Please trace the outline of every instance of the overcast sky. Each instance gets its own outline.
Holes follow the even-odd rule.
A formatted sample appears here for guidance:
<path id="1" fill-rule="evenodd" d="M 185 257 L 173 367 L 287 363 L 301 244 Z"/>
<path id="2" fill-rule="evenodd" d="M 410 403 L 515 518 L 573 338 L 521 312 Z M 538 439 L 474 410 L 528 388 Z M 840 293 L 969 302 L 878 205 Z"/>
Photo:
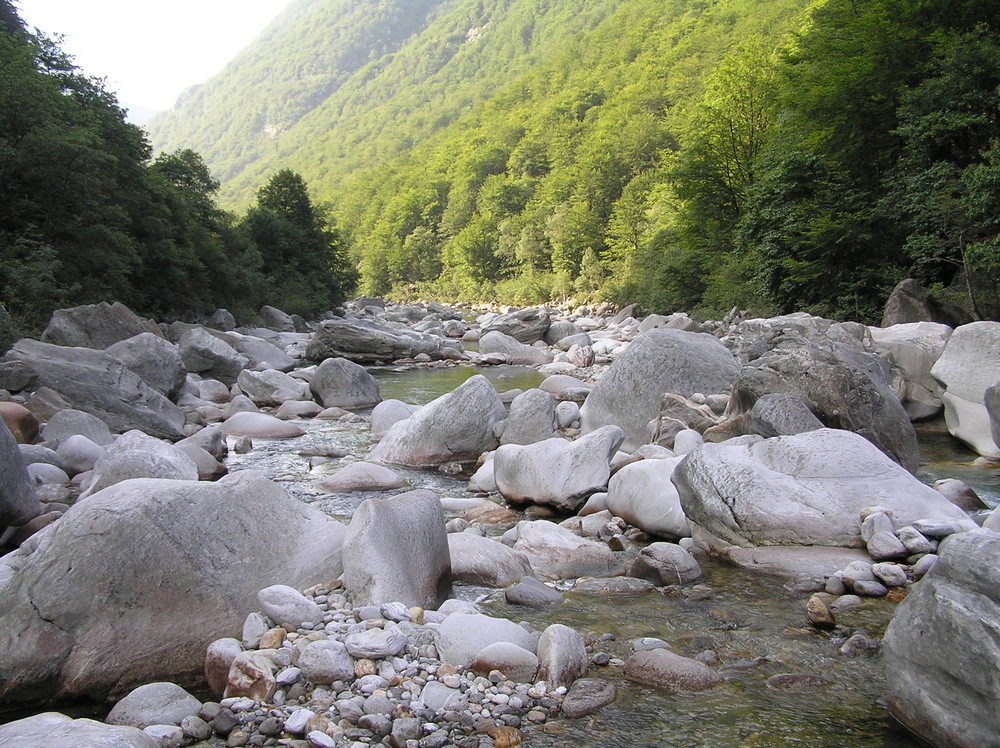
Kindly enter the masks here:
<path id="1" fill-rule="evenodd" d="M 119 102 L 130 111 L 130 119 L 142 124 L 152 112 L 171 108 L 181 92 L 192 84 L 205 82 L 260 33 L 264 27 L 292 0 L 68 0 L 13 0 L 28 27 L 37 27 L 50 36 L 64 35 L 63 50 L 70 54 L 85 74 L 107 79 L 107 88 L 116 92 Z"/>

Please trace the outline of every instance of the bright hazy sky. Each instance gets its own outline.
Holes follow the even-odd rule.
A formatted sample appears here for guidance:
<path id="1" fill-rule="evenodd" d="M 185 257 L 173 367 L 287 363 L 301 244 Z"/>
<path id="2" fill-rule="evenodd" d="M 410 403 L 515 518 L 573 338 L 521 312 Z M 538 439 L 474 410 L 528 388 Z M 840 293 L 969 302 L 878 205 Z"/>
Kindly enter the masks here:
<path id="1" fill-rule="evenodd" d="M 62 49 L 73 56 L 78 67 L 87 75 L 107 79 L 107 89 L 116 92 L 119 102 L 130 111 L 130 120 L 142 123 L 153 112 L 171 108 L 182 91 L 193 84 L 205 82 L 260 33 L 264 28 L 291 0 L 88 0 L 13 0 L 28 27 L 37 27 L 50 36 L 63 35 Z"/>

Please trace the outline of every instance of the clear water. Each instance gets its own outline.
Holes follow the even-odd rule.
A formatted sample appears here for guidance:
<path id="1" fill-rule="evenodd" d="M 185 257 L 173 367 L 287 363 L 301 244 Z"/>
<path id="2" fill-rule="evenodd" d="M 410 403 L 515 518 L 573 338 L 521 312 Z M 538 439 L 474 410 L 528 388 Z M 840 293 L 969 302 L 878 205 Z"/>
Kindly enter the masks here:
<path id="1" fill-rule="evenodd" d="M 878 702 L 886 690 L 881 656 L 848 658 L 837 650 L 854 631 L 881 638 L 896 605 L 888 600 L 868 599 L 859 610 L 838 613 L 838 631 L 826 634 L 809 628 L 804 610 L 808 594 L 786 590 L 778 578 L 753 574 L 710 560 L 703 562 L 705 577 L 696 588 L 623 597 L 601 597 L 567 593 L 562 603 L 539 611 L 506 604 L 501 594 L 478 587 L 458 590 L 465 599 L 481 599 L 485 612 L 531 622 L 538 630 L 554 622 L 614 639 L 596 644 L 596 650 L 627 659 L 630 639 L 646 636 L 662 637 L 678 653 L 692 657 L 705 650 L 715 651 L 725 664 L 762 657 L 765 661 L 752 669 L 724 669 L 725 684 L 708 692 L 678 696 L 628 682 L 616 666 L 599 667 L 593 673 L 618 685 L 618 700 L 588 718 L 559 720 L 530 735 L 531 746 L 819 746 L 900 748 L 923 745 L 900 728 Z M 378 493 L 324 494 L 316 484 L 346 461 L 363 458 L 371 447 L 366 423 L 348 424 L 300 421 L 307 435 L 282 442 L 259 442 L 251 455 L 229 457 L 230 470 L 252 467 L 283 483 L 290 493 L 346 522 L 361 501 Z M 383 396 L 420 405 L 448 392 L 476 373 L 484 373 L 500 391 L 537 386 L 543 377 L 526 367 L 495 367 L 482 370 L 454 365 L 404 369 L 387 367 L 372 370 Z M 1000 501 L 1000 472 L 970 466 L 975 455 L 935 427 L 921 427 L 920 436 L 924 461 L 917 476 L 929 483 L 945 476 L 965 479 L 992 507 Z M 468 476 L 450 476 L 434 470 L 397 469 L 414 487 L 429 488 L 445 498 L 473 499 L 464 487 Z M 777 691 L 766 684 L 769 677 L 780 673 L 819 674 L 830 685 Z M 321 444 L 348 449 L 348 456 L 314 468 L 298 452 Z"/>

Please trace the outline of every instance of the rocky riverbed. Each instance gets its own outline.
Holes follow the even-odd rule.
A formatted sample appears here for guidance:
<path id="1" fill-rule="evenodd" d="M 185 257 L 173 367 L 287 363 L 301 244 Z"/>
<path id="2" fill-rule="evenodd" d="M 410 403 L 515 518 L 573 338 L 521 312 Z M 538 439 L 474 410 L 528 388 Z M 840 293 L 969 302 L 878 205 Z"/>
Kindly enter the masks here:
<path id="1" fill-rule="evenodd" d="M 989 647 L 974 649 L 976 624 L 997 629 L 996 590 L 975 580 L 993 565 L 997 516 L 966 482 L 920 483 L 944 475 L 939 466 L 922 466 L 912 419 L 932 419 L 943 407 L 947 430 L 983 454 L 965 477 L 992 476 L 991 389 L 996 322 L 951 329 L 922 322 L 869 328 L 803 316 L 698 323 L 683 315 L 635 319 L 627 310 L 461 315 L 442 307 L 398 307 L 364 299 L 316 327 L 265 308 L 261 327 L 229 331 L 177 323 L 157 326 L 108 305 L 58 312 L 42 341 L 21 341 L 0 360 L 0 384 L 12 394 L 0 409 L 14 441 L 4 440 L 3 542 L 15 550 L 0 559 L 1 693 L 24 711 L 79 700 L 121 699 L 104 724 L 47 715 L 0 726 L 1 745 L 80 745 L 102 730 L 113 745 L 538 745 L 771 745 L 829 738 L 847 745 L 910 745 L 888 714 L 942 745 L 971 744 L 994 729 L 988 705 L 998 659 Z M 961 589 L 974 620 L 943 618 L 926 607 L 946 589 Z M 935 637 L 934 658 L 914 635 L 914 617 Z M 962 667 L 974 650 L 984 667 Z M 934 585 L 938 596 L 909 594 Z"/>

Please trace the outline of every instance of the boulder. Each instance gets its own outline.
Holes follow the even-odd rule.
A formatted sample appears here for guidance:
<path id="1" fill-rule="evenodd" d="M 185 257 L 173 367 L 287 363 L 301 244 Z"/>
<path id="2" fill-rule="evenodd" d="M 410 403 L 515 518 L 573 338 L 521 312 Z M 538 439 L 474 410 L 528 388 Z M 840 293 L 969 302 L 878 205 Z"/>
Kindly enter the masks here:
<path id="1" fill-rule="evenodd" d="M 626 432 L 622 450 L 631 452 L 648 441 L 647 424 L 658 415 L 663 392 L 673 392 L 687 397 L 695 393 L 728 393 L 740 369 L 736 359 L 715 337 L 707 334 L 668 329 L 654 329 L 640 336 L 616 359 L 600 379 L 581 409 L 581 431 L 586 433 L 608 424 L 618 425 Z"/>
<path id="2" fill-rule="evenodd" d="M 971 321 L 963 310 L 949 304 L 940 304 L 928 297 L 926 289 L 915 279 L 909 278 L 903 280 L 894 288 L 886 302 L 881 327 L 885 328 L 902 324 L 926 322 L 942 323 L 954 327 Z"/>
<path id="3" fill-rule="evenodd" d="M 204 377 L 219 380 L 228 387 L 236 383 L 239 373 L 249 365 L 249 360 L 220 338 L 199 327 L 191 327 L 178 340 L 178 350 L 187 371 L 200 374 Z"/>
<path id="4" fill-rule="evenodd" d="M 393 425 L 366 459 L 414 467 L 428 467 L 454 461 L 471 461 L 498 445 L 493 429 L 506 415 L 502 401 L 490 382 L 480 374 L 470 378 L 454 390 L 432 401 L 408 418 Z"/>
<path id="5" fill-rule="evenodd" d="M 8 704 L 117 697 L 140 684 L 167 679 L 185 687 L 201 682 L 207 644 L 232 632 L 233 625 L 257 609 L 256 591 L 279 582 L 303 589 L 341 574 L 340 547 L 347 529 L 324 514 L 288 496 L 280 486 L 251 471 L 238 472 L 214 483 L 144 479 L 121 482 L 74 505 L 55 523 L 0 560 L 0 697 Z"/>
<path id="6" fill-rule="evenodd" d="M 663 648 L 636 651 L 625 663 L 623 671 L 627 678 L 672 693 L 685 693 L 706 690 L 721 684 L 723 680 L 717 673 L 700 661 L 681 656 Z"/>
<path id="7" fill-rule="evenodd" d="M 547 344 L 554 347 L 560 340 L 580 334 L 586 334 L 584 330 L 570 321 L 563 320 L 559 321 L 551 322 L 542 339 Z"/>
<path id="8" fill-rule="evenodd" d="M 673 539 L 691 536 L 690 527 L 682 509 L 678 493 L 671 480 L 672 474 L 683 458 L 645 459 L 623 466 L 609 481 L 607 505 L 612 514 L 652 535 Z"/>
<path id="9" fill-rule="evenodd" d="M 303 435 L 304 431 L 293 423 L 286 422 L 265 413 L 244 411 L 235 413 L 225 420 L 219 428 L 228 436 L 247 436 L 253 438 L 281 439 L 292 438 Z"/>
<path id="10" fill-rule="evenodd" d="M 279 406 L 286 400 L 307 401 L 312 399 L 309 385 L 301 380 L 293 378 L 287 374 L 273 369 L 261 371 L 253 371 L 245 369 L 238 374 L 237 383 L 240 389 L 247 396 L 258 406 Z"/>
<path id="11" fill-rule="evenodd" d="M 512 444 L 525 445 L 545 440 L 555 436 L 555 400 L 552 395 L 540 389 L 529 389 L 515 397 L 510 406 L 507 419 L 500 440 L 501 444 Z"/>
<path id="12" fill-rule="evenodd" d="M 258 311 L 265 327 L 280 332 L 295 332 L 295 325 L 291 316 L 284 312 L 272 306 L 265 305 Z"/>
<path id="13" fill-rule="evenodd" d="M 386 499 L 367 499 L 354 511 L 343 546 L 344 583 L 356 606 L 396 602 L 435 610 L 451 594 L 451 568 L 448 542 L 441 503 L 435 494 L 427 490 L 414 490 Z"/>
<path id="14" fill-rule="evenodd" d="M 133 430 L 122 435 L 106 448 L 95 462 L 93 479 L 83 496 L 88 496 L 120 482 L 136 478 L 152 478 L 172 480 L 198 481 L 199 475 L 195 462 L 174 445 L 146 435 L 139 431 Z"/>
<path id="15" fill-rule="evenodd" d="M 297 590 L 285 584 L 275 584 L 260 590 L 257 594 L 257 599 L 260 604 L 262 612 L 266 615 L 277 625 L 288 624 L 297 629 L 308 623 L 315 625 L 322 623 L 324 615 L 322 608 Z"/>
<path id="16" fill-rule="evenodd" d="M 184 383 L 187 373 L 177 348 L 160 335 L 149 332 L 146 332 L 116 343 L 105 348 L 105 353 L 119 360 L 128 369 L 137 375 L 150 387 L 171 399 L 175 397 Z"/>
<path id="17" fill-rule="evenodd" d="M 543 308 L 532 308 L 515 311 L 494 317 L 481 325 L 480 331 L 483 336 L 490 332 L 496 331 L 513 338 L 519 343 L 530 344 L 543 339 L 551 324 L 549 312 Z"/>
<path id="18" fill-rule="evenodd" d="M 149 333 L 162 338 L 162 333 L 155 323 L 140 318 L 119 302 L 111 304 L 101 302 L 96 304 L 56 310 L 41 337 L 41 341 L 62 346 L 104 349 L 111 345 L 143 333 Z"/>
<path id="19" fill-rule="evenodd" d="M 97 462 L 104 453 L 104 448 L 82 435 L 72 435 L 61 441 L 56 453 L 63 468 L 70 476 L 93 470 Z"/>
<path id="20" fill-rule="evenodd" d="M 526 556 L 495 540 L 470 532 L 460 532 L 447 534 L 453 579 L 460 582 L 497 588 L 504 588 L 532 574 L 531 566 Z"/>
<path id="21" fill-rule="evenodd" d="M 919 450 L 915 432 L 909 417 L 889 384 L 889 368 L 882 359 L 842 343 L 816 343 L 796 333 L 784 332 L 769 340 L 770 349 L 741 370 L 734 384 L 728 414 L 734 418 L 751 411 L 758 399 L 767 394 L 786 394 L 800 398 L 823 424 L 831 428 L 850 430 L 862 435 L 907 469 L 914 472 L 919 464 Z"/>
<path id="22" fill-rule="evenodd" d="M 74 408 L 98 417 L 113 431 L 122 432 L 135 428 L 159 438 L 177 439 L 182 437 L 185 418 L 181 410 L 160 393 L 150 387 L 118 360 L 101 351 L 84 348 L 68 348 L 22 338 L 0 360 L 6 363 L 19 362 L 30 367 L 36 374 L 36 384 L 54 389 Z"/>
<path id="23" fill-rule="evenodd" d="M 535 636 L 517 624 L 505 619 L 479 614 L 457 612 L 448 615 L 438 628 L 436 639 L 439 656 L 443 662 L 453 665 L 460 670 L 468 669 L 478 654 L 488 646 L 500 642 L 504 642 L 515 645 L 533 654 L 537 651 L 537 640 Z"/>
<path id="24" fill-rule="evenodd" d="M 642 334 L 652 329 L 677 329 L 692 332 L 704 332 L 702 325 L 692 319 L 686 314 L 682 312 L 678 312 L 668 316 L 652 314 L 644 318 L 640 324 L 637 333 Z"/>
<path id="25" fill-rule="evenodd" d="M 729 328 L 722 341 L 745 366 L 773 348 L 783 346 L 790 340 L 794 346 L 804 339 L 816 346 L 826 349 L 836 345 L 845 346 L 857 352 L 870 352 L 874 346 L 869 328 L 857 322 L 839 322 L 800 312 L 768 318 L 757 318 L 738 321 Z"/>
<path id="26" fill-rule="evenodd" d="M 498 490 L 510 502 L 516 504 L 534 503 L 551 506 L 562 511 L 576 510 L 589 495 L 606 487 L 610 476 L 610 461 L 624 438 L 624 432 L 619 427 L 609 425 L 592 432 L 572 442 L 557 437 L 529 445 L 505 444 L 497 449 L 493 457 L 494 476 Z"/>
<path id="27" fill-rule="evenodd" d="M 151 725 L 180 725 L 185 717 L 197 715 L 201 708 L 201 701 L 176 684 L 168 682 L 157 682 L 143 685 L 133 690 L 116 703 L 106 718 L 106 723 L 114 725 L 125 725 L 142 729 Z"/>
<path id="28" fill-rule="evenodd" d="M 991 436 L 995 445 L 1000 449 L 1000 381 L 984 390 L 984 402 L 990 421 Z"/>
<path id="29" fill-rule="evenodd" d="M 399 421 L 404 420 L 420 409 L 420 406 L 410 404 L 394 399 L 380 401 L 374 408 L 371 414 L 370 423 L 371 437 L 374 442 L 380 440 L 391 427 Z"/>
<path id="30" fill-rule="evenodd" d="M 74 719 L 61 713 L 47 712 L 0 725 L 0 748 L 80 748 L 85 745 L 89 748 L 160 748 L 160 742 L 136 727 L 108 725 L 91 719 Z"/>
<path id="31" fill-rule="evenodd" d="M 23 525 L 41 513 L 41 506 L 32 487 L 27 468 L 20 450 L 12 435 L 7 428 L 0 424 L 0 534 L 6 526 L 19 526 Z"/>
<path id="32" fill-rule="evenodd" d="M 572 719 L 581 717 L 592 713 L 615 700 L 617 695 L 617 691 L 614 685 L 608 681 L 592 678 L 580 678 L 573 683 L 565 697 L 561 707 L 563 716 Z"/>
<path id="33" fill-rule="evenodd" d="M 862 510 L 876 505 L 888 508 L 897 529 L 920 519 L 946 520 L 972 526 L 965 513 L 896 464 L 864 438 L 848 431 L 824 429 L 768 439 L 743 438 L 720 444 L 707 444 L 683 458 L 670 479 L 678 489 L 681 505 L 699 543 L 714 546 L 726 543 L 743 547 L 781 545 L 863 547 L 859 518 Z M 709 540 L 699 535 L 699 529 L 715 540 Z"/>
<path id="34" fill-rule="evenodd" d="M 465 355 L 458 349 L 459 343 L 430 334 L 419 333 L 412 330 L 391 328 L 371 320 L 355 319 L 336 319 L 323 321 L 312 337 L 306 349 L 306 359 L 319 362 L 329 358 L 343 358 L 362 364 L 386 363 L 400 358 L 412 358 L 420 354 L 425 354 L 436 361 L 445 358 L 461 358 Z"/>
<path id="35" fill-rule="evenodd" d="M 231 331 L 236 329 L 236 320 L 233 314 L 225 309 L 216 309 L 205 321 L 206 326 L 223 331 Z"/>
<path id="36" fill-rule="evenodd" d="M 58 412 L 45 424 L 42 434 L 46 443 L 57 449 L 67 438 L 77 435 L 83 436 L 99 446 L 106 446 L 114 442 L 114 437 L 105 422 L 97 417 L 76 409 L 66 409 Z"/>
<path id="37" fill-rule="evenodd" d="M 326 639 L 312 642 L 304 647 L 300 656 L 298 665 L 301 669 L 303 677 L 314 683 L 331 683 L 335 681 L 348 681 L 354 676 L 354 667 L 352 659 L 348 653 L 344 644 L 336 639 Z"/>
<path id="38" fill-rule="evenodd" d="M 381 465 L 363 462 L 356 462 L 345 466 L 332 475 L 322 480 L 318 486 L 325 491 L 331 493 L 341 493 L 359 491 L 379 491 L 402 488 L 409 485 L 407 481 L 391 470 Z"/>
<path id="39" fill-rule="evenodd" d="M 786 394 L 766 394 L 757 399 L 750 411 L 750 431 L 766 438 L 775 436 L 796 434 L 823 428 L 823 424 L 800 398 Z"/>
<path id="40" fill-rule="evenodd" d="M 574 579 L 585 576 L 596 577 L 617 576 L 625 570 L 607 544 L 585 539 L 562 527 L 546 520 L 520 521 L 517 526 L 517 539 L 514 544 L 514 549 L 523 553 L 528 558 L 535 576 L 543 580 Z"/>
<path id="41" fill-rule="evenodd" d="M 519 342 L 512 337 L 498 331 L 484 333 L 479 342 L 479 351 L 481 355 L 498 354 L 506 358 L 509 363 L 517 365 L 528 365 L 545 364 L 551 362 L 552 358 L 548 352 Z"/>
<path id="42" fill-rule="evenodd" d="M 248 368 L 261 370 L 272 369 L 287 373 L 293 370 L 296 364 L 296 359 L 286 353 L 272 342 L 256 336 L 242 334 L 234 332 L 228 332 L 225 336 L 226 341 L 238 352 L 248 359 Z"/>
<path id="43" fill-rule="evenodd" d="M 1000 322 L 975 322 L 955 329 L 948 341 L 942 354 L 931 370 L 931 374 L 945 388 L 942 397 L 948 431 L 983 456 L 1000 459 L 1000 447 L 993 441 L 990 418 L 984 400 L 986 389 L 1000 381 Z"/>
<path id="44" fill-rule="evenodd" d="M 627 572 L 628 576 L 647 580 L 658 586 L 693 583 L 701 577 L 702 571 L 696 559 L 682 547 L 674 543 L 655 542 L 642 549 L 630 565 Z"/>
<path id="45" fill-rule="evenodd" d="M 898 368 L 905 385 L 903 405 L 911 420 L 920 420 L 932 417 L 941 411 L 941 386 L 931 375 L 931 369 L 942 354 L 953 329 L 946 325 L 929 322 L 916 322 L 907 324 L 899 324 L 886 328 L 870 328 L 876 351 L 884 356 Z"/>
<path id="46" fill-rule="evenodd" d="M 553 603 L 560 602 L 563 598 L 562 593 L 544 584 L 531 576 L 525 576 L 518 582 L 508 587 L 505 591 L 505 598 L 509 604 L 522 605 L 530 607 L 542 607 Z"/>
<path id="47" fill-rule="evenodd" d="M 539 662 L 538 680 L 544 680 L 550 688 L 569 687 L 576 680 L 586 674 L 589 666 L 589 659 L 582 636 L 572 628 L 556 623 L 548 626 L 542 633 L 537 646 L 537 654 Z"/>
<path id="48" fill-rule="evenodd" d="M 920 738 L 938 746 L 963 747 L 996 745 L 1000 729 L 1000 710 L 995 709 L 1000 697 L 1000 640 L 995 634 L 1000 612 L 1000 535 L 984 529 L 953 536 L 941 545 L 937 562 L 898 607 L 882 642 L 891 714 Z"/>
<path id="49" fill-rule="evenodd" d="M 310 381 L 310 388 L 314 396 L 325 407 L 339 407 L 349 410 L 355 410 L 373 407 L 381 401 L 378 384 L 372 375 L 363 367 L 344 358 L 328 358 L 319 364 Z"/>

